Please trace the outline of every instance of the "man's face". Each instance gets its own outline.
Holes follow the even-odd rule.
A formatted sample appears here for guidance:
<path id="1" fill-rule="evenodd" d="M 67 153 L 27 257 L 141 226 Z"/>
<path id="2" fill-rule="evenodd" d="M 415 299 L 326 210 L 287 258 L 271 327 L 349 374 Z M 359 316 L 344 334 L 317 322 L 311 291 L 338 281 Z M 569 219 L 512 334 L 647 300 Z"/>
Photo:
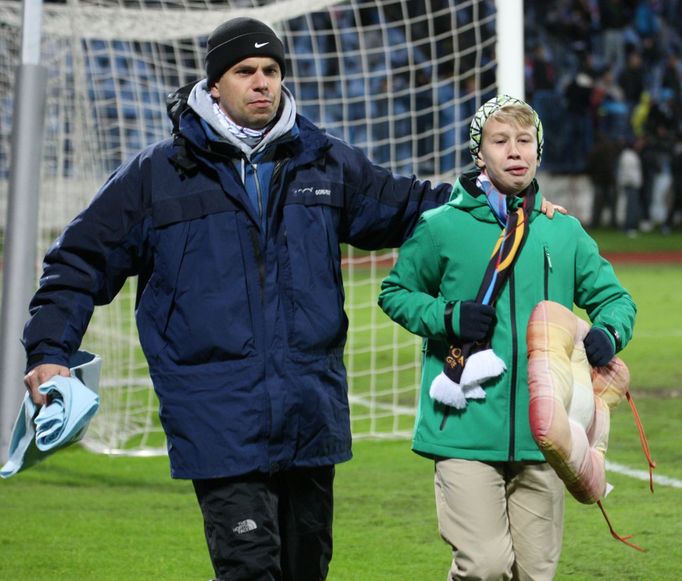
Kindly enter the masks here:
<path id="1" fill-rule="evenodd" d="M 485 122 L 481 144 L 479 167 L 484 164 L 483 172 L 488 176 L 497 190 L 506 195 L 520 193 L 529 185 L 535 176 L 538 167 L 537 152 L 537 133 L 535 127 L 520 126 L 501 122 L 492 117 Z"/>
<path id="2" fill-rule="evenodd" d="M 212 97 L 217 100 L 221 109 L 236 123 L 241 126 L 253 129 L 260 129 L 267 125 L 275 116 L 280 104 L 282 79 L 279 64 L 273 59 L 269 57 L 251 57 L 243 60 L 233 66 L 225 72 L 210 90 Z"/>

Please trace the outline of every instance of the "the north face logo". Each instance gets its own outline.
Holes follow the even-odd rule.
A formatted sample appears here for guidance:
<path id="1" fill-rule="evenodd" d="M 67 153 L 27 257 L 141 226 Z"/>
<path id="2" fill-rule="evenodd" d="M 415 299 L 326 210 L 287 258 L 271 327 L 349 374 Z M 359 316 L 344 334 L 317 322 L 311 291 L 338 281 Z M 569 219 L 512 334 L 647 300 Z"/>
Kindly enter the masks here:
<path id="1" fill-rule="evenodd" d="M 232 529 L 234 533 L 239 535 L 244 534 L 257 529 L 257 526 L 254 520 L 250 519 L 245 520 L 241 521 Z"/>

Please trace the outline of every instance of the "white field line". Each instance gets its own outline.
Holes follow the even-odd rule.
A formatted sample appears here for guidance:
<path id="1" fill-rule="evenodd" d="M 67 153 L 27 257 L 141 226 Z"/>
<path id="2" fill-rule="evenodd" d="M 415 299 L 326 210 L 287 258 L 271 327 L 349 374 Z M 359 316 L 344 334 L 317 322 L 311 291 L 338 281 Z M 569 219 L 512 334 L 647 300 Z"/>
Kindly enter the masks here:
<path id="1" fill-rule="evenodd" d="M 649 481 L 649 472 L 647 471 L 634 469 L 624 465 L 608 461 L 605 462 L 606 470 L 612 472 L 628 476 L 643 481 Z M 682 480 L 680 480 L 662 475 L 658 475 L 654 470 L 653 480 L 655 484 L 677 488 L 682 488 Z"/>

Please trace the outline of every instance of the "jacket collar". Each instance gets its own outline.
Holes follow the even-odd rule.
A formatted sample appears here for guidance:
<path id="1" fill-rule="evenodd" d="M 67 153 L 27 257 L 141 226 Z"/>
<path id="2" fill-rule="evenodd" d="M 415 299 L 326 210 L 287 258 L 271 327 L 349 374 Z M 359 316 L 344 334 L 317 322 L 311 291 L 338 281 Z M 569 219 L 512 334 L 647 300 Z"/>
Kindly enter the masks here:
<path id="1" fill-rule="evenodd" d="M 480 172 L 475 171 L 462 174 L 454 185 L 448 204 L 471 213 L 475 217 L 479 220 L 489 222 L 498 222 L 489 206 L 485 194 L 481 189 L 476 186 L 476 179 Z M 530 216 L 531 222 L 541 211 L 542 198 L 537 181 L 534 178 L 527 190 L 528 193 L 532 188 L 536 193 L 535 204 Z M 517 208 L 523 201 L 523 196 L 514 196 L 513 208 Z"/>

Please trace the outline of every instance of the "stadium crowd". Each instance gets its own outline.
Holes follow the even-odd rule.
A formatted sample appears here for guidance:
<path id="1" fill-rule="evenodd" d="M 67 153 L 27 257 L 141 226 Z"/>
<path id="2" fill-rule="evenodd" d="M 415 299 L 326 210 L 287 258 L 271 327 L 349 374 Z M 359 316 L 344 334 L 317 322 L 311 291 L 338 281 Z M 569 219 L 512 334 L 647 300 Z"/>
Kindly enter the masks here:
<path id="1" fill-rule="evenodd" d="M 675 0 L 560 0 L 548 4 L 542 0 L 525 0 L 526 95 L 550 132 L 559 138 L 548 145 L 543 161 L 544 169 L 557 173 L 587 173 L 594 187 L 592 226 L 623 227 L 631 236 L 658 226 L 664 233 L 679 225 L 678 213 L 682 212 L 682 3 Z M 626 200 L 623 220 L 616 221 L 616 206 L 619 193 Z"/>

